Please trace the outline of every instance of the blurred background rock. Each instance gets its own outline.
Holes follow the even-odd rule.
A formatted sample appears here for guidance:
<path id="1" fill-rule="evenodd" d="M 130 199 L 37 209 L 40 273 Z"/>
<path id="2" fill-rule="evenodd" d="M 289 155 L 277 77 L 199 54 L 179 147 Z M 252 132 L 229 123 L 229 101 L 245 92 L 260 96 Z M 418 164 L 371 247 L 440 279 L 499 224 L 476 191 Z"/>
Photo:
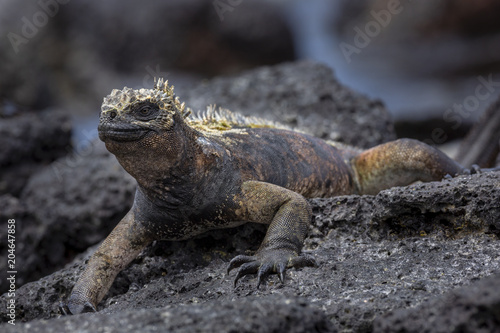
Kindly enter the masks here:
<path id="1" fill-rule="evenodd" d="M 73 142 L 88 141 L 89 133 L 94 136 L 101 100 L 112 88 L 130 87 L 151 87 L 155 76 L 167 77 L 174 83 L 180 96 L 198 82 L 214 76 L 236 74 L 246 69 L 301 59 L 317 60 L 331 67 L 340 82 L 370 97 L 381 99 L 394 117 L 398 136 L 413 137 L 438 145 L 462 137 L 500 90 L 500 21 L 497 14 L 500 4 L 492 0 L 471 1 L 461 0 L 421 1 L 399 0 L 356 1 L 298 0 L 264 0 L 254 1 L 232 0 L 192 0 L 148 1 L 140 4 L 130 0 L 89 1 L 73 0 L 49 0 L 31 1 L 5 0 L 0 3 L 0 28 L 4 37 L 0 41 L 0 97 L 3 105 L 16 105 L 31 110 L 60 109 L 71 118 Z M 484 98 L 474 100 L 476 88 L 485 81 L 494 84 L 482 89 Z M 460 113 L 453 105 L 476 102 Z"/>
<path id="2" fill-rule="evenodd" d="M 0 4 L 1 25 L 4 37 L 1 42 L 0 61 L 0 97 L 36 109 L 56 106 L 64 109 L 74 117 L 76 140 L 81 139 L 80 128 L 94 127 L 102 98 L 113 88 L 120 88 L 126 85 L 136 87 L 152 87 L 154 76 L 165 76 L 181 87 L 186 82 L 220 74 L 234 73 L 244 69 L 266 64 L 272 64 L 295 59 L 292 36 L 283 15 L 269 2 L 243 2 L 222 16 L 222 20 L 211 1 L 199 0 L 149 1 L 139 5 L 135 0 L 98 2 L 50 0 L 32 1 L 17 1 L 7 0 Z"/>
<path id="3" fill-rule="evenodd" d="M 378 0 L 374 1 L 343 1 L 339 8 L 340 14 L 330 27 L 341 41 L 352 43 L 355 36 L 355 26 L 365 32 L 368 22 L 379 22 L 380 31 L 360 53 L 353 55 L 351 64 L 347 66 L 336 65 L 337 73 L 342 82 L 352 85 L 358 90 L 382 98 L 394 116 L 398 135 L 416 137 L 422 140 L 432 138 L 432 128 L 444 128 L 448 140 L 460 137 L 500 92 L 499 78 L 500 60 L 500 22 L 498 18 L 500 3 L 490 0 L 472 1 L 460 0 L 424 1 L 410 1 Z M 482 78 L 496 83 L 487 96 L 481 97 L 478 105 L 473 104 L 477 87 L 483 84 Z M 387 11 L 395 3 L 399 5 L 385 27 L 376 18 L 383 11 Z M 459 113 L 453 105 L 465 105 L 467 111 Z M 420 127 L 412 127 L 418 120 Z"/>

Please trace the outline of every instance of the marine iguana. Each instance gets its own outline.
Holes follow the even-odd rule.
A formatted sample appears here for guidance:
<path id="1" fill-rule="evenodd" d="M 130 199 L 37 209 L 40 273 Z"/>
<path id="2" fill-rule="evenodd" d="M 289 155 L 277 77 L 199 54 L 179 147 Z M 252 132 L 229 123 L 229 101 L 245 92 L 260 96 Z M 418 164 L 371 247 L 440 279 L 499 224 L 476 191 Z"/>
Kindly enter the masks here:
<path id="1" fill-rule="evenodd" d="M 300 252 L 313 213 L 305 197 L 327 197 L 349 194 L 373 194 L 390 187 L 409 184 L 417 180 L 426 181 L 440 180 L 446 175 L 456 175 L 467 170 L 438 150 L 416 140 L 402 139 L 386 143 L 367 150 L 362 150 L 330 142 L 256 118 L 248 118 L 226 110 L 210 108 L 204 113 L 193 114 L 174 94 L 173 87 L 159 79 L 153 89 L 133 89 L 113 90 L 104 100 L 98 128 L 99 137 L 128 173 L 136 179 L 138 184 L 133 206 L 91 257 L 63 309 L 74 314 L 89 311 L 94 311 L 111 286 L 117 274 L 123 269 L 153 240 L 183 240 L 212 229 L 233 227 L 248 222 L 270 224 L 259 249 L 253 256 L 239 255 L 229 262 L 228 272 L 239 267 L 235 281 L 247 274 L 257 274 L 258 286 L 269 273 L 277 273 L 282 282 L 287 268 L 294 267 L 315 266 L 315 260 Z"/>

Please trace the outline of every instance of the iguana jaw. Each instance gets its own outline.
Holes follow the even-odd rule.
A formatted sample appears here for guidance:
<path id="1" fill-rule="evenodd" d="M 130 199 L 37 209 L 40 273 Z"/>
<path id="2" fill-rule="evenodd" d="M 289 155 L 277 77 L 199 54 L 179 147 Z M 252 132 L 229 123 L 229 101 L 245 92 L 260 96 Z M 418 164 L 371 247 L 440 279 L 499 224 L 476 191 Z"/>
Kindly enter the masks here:
<path id="1" fill-rule="evenodd" d="M 147 128 L 136 125 L 130 124 L 125 125 L 127 126 L 119 125 L 112 125 L 108 123 L 103 124 L 99 124 L 98 129 L 99 137 L 101 141 L 106 142 L 110 141 L 125 142 L 136 141 L 140 140 L 153 130 Z"/>

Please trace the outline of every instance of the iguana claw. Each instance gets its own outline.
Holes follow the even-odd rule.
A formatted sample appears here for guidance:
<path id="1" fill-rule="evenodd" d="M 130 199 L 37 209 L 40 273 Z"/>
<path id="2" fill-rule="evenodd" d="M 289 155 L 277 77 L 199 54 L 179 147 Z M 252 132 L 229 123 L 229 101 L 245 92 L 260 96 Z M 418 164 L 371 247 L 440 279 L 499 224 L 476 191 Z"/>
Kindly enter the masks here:
<path id="1" fill-rule="evenodd" d="M 61 314 L 65 316 L 69 315 L 82 313 L 89 312 L 97 312 L 97 310 L 94 305 L 87 301 L 80 304 L 75 303 L 77 302 L 72 302 L 70 297 L 70 299 L 68 303 L 60 302 L 59 307 Z"/>
<path id="2" fill-rule="evenodd" d="M 234 283 L 235 288 L 238 280 L 242 277 L 249 274 L 257 274 L 257 289 L 269 274 L 274 273 L 278 274 L 280 281 L 284 284 L 286 267 L 287 268 L 293 267 L 298 268 L 309 266 L 317 266 L 315 259 L 311 256 L 302 254 L 297 256 L 295 253 L 289 253 L 285 250 L 266 250 L 268 251 L 263 251 L 253 256 L 239 255 L 232 259 L 228 268 L 228 273 L 235 268 L 240 267 L 237 274 Z"/>

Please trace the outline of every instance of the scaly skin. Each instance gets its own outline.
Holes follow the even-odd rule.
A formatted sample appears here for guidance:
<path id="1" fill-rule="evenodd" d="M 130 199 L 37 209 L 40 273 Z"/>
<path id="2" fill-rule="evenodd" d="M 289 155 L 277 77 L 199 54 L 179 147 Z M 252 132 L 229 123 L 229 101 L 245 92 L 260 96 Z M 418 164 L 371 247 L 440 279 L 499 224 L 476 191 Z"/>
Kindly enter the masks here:
<path id="1" fill-rule="evenodd" d="M 153 90 L 115 90 L 104 100 L 99 127 L 99 136 L 125 169 L 137 180 L 138 186 L 133 207 L 92 256 L 84 272 L 76 284 L 68 301 L 67 310 L 74 314 L 94 310 L 107 292 L 117 274 L 125 267 L 153 240 L 181 240 L 212 229 L 233 227 L 248 222 L 270 224 L 267 233 L 258 251 L 252 256 L 238 256 L 231 261 L 228 270 L 239 267 L 235 281 L 247 274 L 258 274 L 258 285 L 270 273 L 277 273 L 282 281 L 287 267 L 315 266 L 314 260 L 300 253 L 312 215 L 311 208 L 304 197 L 328 197 L 347 194 L 372 194 L 389 187 L 408 184 L 418 180 L 427 181 L 442 179 L 446 174 L 454 175 L 464 171 L 462 167 L 434 148 L 414 140 L 398 140 L 364 151 L 329 143 L 308 135 L 283 129 L 258 119 L 247 118 L 225 111 L 208 110 L 203 116 L 192 116 L 173 94 L 173 88 L 159 80 Z"/>

